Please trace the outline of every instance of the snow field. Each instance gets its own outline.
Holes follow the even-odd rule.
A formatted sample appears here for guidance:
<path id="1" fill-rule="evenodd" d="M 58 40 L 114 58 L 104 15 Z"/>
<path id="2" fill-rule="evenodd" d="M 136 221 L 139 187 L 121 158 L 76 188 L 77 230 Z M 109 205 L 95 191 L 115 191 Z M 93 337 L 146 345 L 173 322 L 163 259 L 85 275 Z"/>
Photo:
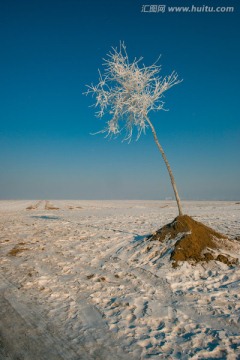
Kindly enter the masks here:
<path id="1" fill-rule="evenodd" d="M 0 249 L 1 271 L 1 293 L 3 298 L 8 300 L 14 308 L 23 309 L 22 316 L 28 324 L 28 309 L 32 311 L 32 324 L 35 318 L 41 318 L 52 337 L 57 352 L 63 338 L 64 346 L 69 348 L 68 356 L 63 354 L 62 359 L 210 359 L 237 359 L 240 355 L 240 315 L 239 266 L 231 268 L 224 264 L 214 261 L 193 266 L 184 262 L 180 267 L 173 269 L 169 260 L 171 249 L 177 239 L 166 245 L 152 242 L 150 251 L 145 237 L 172 220 L 178 213 L 173 201 L 49 201 L 47 208 L 55 207 L 60 209 L 50 210 L 46 209 L 46 201 L 0 201 L 1 244 Z M 233 202 L 219 202 L 184 202 L 184 208 L 189 215 L 233 239 L 239 235 L 239 215 L 240 205 Z M 240 255 L 238 241 L 233 241 L 233 247 L 225 251 L 236 256 Z M 32 205 L 33 209 L 25 210 Z M 13 255 L 9 255 L 14 248 Z"/>

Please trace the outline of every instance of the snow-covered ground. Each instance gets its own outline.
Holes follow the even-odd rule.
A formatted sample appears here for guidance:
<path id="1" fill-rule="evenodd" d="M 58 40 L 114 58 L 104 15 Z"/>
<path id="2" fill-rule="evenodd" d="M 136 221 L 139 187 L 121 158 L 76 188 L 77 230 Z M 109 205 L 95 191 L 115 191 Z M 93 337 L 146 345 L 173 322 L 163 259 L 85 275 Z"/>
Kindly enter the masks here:
<path id="1" fill-rule="evenodd" d="M 0 343 L 0 359 L 51 360 L 126 359 L 130 360 L 153 359 L 240 359 L 240 266 L 230 268 L 221 262 L 212 262 L 191 266 L 186 263 L 175 269 L 171 267 L 168 247 L 162 257 L 158 256 L 158 244 L 152 244 L 156 250 L 146 251 L 146 236 L 172 220 L 177 214 L 175 203 L 170 201 L 65 201 L 4 201 L 0 202 Z M 195 219 L 234 239 L 239 237 L 240 204 L 235 202 L 217 202 L 184 202 L 184 210 Z M 239 241 L 235 241 L 233 249 L 235 257 L 239 257 Z"/>

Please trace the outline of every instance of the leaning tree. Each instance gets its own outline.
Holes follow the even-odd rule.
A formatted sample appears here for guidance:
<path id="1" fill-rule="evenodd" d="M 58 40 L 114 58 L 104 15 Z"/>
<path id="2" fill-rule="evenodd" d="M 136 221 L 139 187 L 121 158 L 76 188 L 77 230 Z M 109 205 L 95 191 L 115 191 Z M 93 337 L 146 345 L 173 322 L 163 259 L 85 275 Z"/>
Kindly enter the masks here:
<path id="1" fill-rule="evenodd" d="M 142 58 L 136 59 L 130 62 L 124 43 L 120 43 L 120 49 L 112 48 L 106 60 L 105 58 L 103 75 L 99 70 L 99 81 L 97 85 L 89 85 L 86 94 L 92 93 L 96 98 L 96 102 L 94 106 L 99 108 L 95 115 L 101 118 L 108 113 L 110 117 L 106 124 L 106 128 L 100 131 L 108 136 L 117 135 L 124 132 L 124 140 L 131 140 L 134 127 L 137 129 L 137 140 L 143 132 L 145 133 L 146 128 L 150 127 L 156 144 L 162 156 L 168 171 L 177 203 L 179 215 L 182 215 L 182 206 L 173 174 L 165 153 L 159 141 L 154 127 L 149 117 L 149 113 L 152 111 L 164 110 L 164 104 L 163 97 L 165 92 L 175 85 L 179 84 L 183 80 L 179 80 L 177 74 L 174 70 L 170 75 L 163 77 L 159 75 L 161 68 L 156 62 L 150 66 L 141 65 Z"/>
<path id="2" fill-rule="evenodd" d="M 156 62 L 149 66 L 142 65 L 142 56 L 141 58 L 130 61 L 124 43 L 120 43 L 120 48 L 112 48 L 104 62 L 104 70 L 102 74 L 99 70 L 99 82 L 95 85 L 93 84 L 88 87 L 86 94 L 92 94 L 96 100 L 93 106 L 98 108 L 96 115 L 101 118 L 105 115 L 109 115 L 109 119 L 106 123 L 106 127 L 98 133 L 104 133 L 108 136 L 116 136 L 123 133 L 123 139 L 130 141 L 133 135 L 134 128 L 137 128 L 137 139 L 150 127 L 156 144 L 162 156 L 167 168 L 169 174 L 178 208 L 179 215 L 175 218 L 173 222 L 164 226 L 152 235 L 149 240 L 169 241 L 177 239 L 171 253 L 171 258 L 173 266 L 177 266 L 179 261 L 194 261 L 192 262 L 215 260 L 224 262 L 229 265 L 236 264 L 237 259 L 227 257 L 221 253 L 217 256 L 215 250 L 223 247 L 223 239 L 228 242 L 227 246 L 230 246 L 229 240 L 223 235 L 186 215 L 183 215 L 181 204 L 173 174 L 168 161 L 161 145 L 159 141 L 154 127 L 149 117 L 151 111 L 164 110 L 164 104 L 163 97 L 165 92 L 182 81 L 178 77 L 177 73 L 174 70 L 170 75 L 163 77 L 159 76 L 161 68 Z M 147 245 L 147 252 L 150 246 Z"/>

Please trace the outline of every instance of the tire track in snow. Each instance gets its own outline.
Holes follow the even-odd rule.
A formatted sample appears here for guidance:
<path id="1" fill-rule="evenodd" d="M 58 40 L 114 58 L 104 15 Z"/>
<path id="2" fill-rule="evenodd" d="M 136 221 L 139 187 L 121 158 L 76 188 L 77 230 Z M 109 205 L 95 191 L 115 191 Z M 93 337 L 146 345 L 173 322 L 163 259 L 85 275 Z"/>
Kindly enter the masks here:
<path id="1" fill-rule="evenodd" d="M 20 291 L 7 281 L 4 277 L 0 276 L 1 285 L 0 290 L 0 328 L 1 342 L 4 350 L 8 355 L 10 359 L 19 359 L 30 360 L 34 359 L 43 360 L 89 360 L 92 358 L 82 349 L 82 356 L 77 355 L 67 342 L 65 338 L 61 338 L 55 332 L 54 334 L 48 330 L 48 322 L 45 321 L 35 307 L 33 309 L 20 293 Z"/>

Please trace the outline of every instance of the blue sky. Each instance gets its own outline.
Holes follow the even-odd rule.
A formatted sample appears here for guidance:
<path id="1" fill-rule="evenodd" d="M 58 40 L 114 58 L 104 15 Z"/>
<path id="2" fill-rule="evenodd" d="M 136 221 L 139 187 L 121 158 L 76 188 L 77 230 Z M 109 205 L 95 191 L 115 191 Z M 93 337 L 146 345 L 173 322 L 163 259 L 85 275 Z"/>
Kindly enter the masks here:
<path id="1" fill-rule="evenodd" d="M 102 59 L 112 46 L 118 46 L 120 40 L 125 40 L 130 58 L 143 56 L 145 65 L 152 64 L 161 53 L 162 75 L 168 74 L 175 69 L 184 81 L 169 91 L 165 99 L 169 111 L 150 114 L 175 176 L 181 199 L 205 199 L 240 200 L 239 139 L 240 130 L 239 121 L 240 39 L 239 4 L 233 0 L 205 1 L 204 5 L 235 6 L 235 13 L 191 13 L 183 14 L 141 13 L 141 6 L 150 2 L 123 0 L 119 1 L 101 0 L 84 1 L 76 0 L 41 1 L 29 0 L 0 2 L 1 73 L 0 90 L 0 142 L 1 146 L 0 161 L 1 172 L 0 183 L 0 198 L 5 199 L 151 199 L 162 199 L 173 195 L 165 166 L 154 142 L 150 131 L 137 142 L 122 143 L 121 139 L 109 140 L 100 135 L 89 135 L 104 128 L 104 119 L 100 120 L 94 116 L 94 111 L 90 106 L 93 99 L 82 95 L 86 84 L 98 81 L 97 69 L 101 67 Z M 156 3 L 176 6 L 203 5 L 202 1 L 166 0 Z"/>

